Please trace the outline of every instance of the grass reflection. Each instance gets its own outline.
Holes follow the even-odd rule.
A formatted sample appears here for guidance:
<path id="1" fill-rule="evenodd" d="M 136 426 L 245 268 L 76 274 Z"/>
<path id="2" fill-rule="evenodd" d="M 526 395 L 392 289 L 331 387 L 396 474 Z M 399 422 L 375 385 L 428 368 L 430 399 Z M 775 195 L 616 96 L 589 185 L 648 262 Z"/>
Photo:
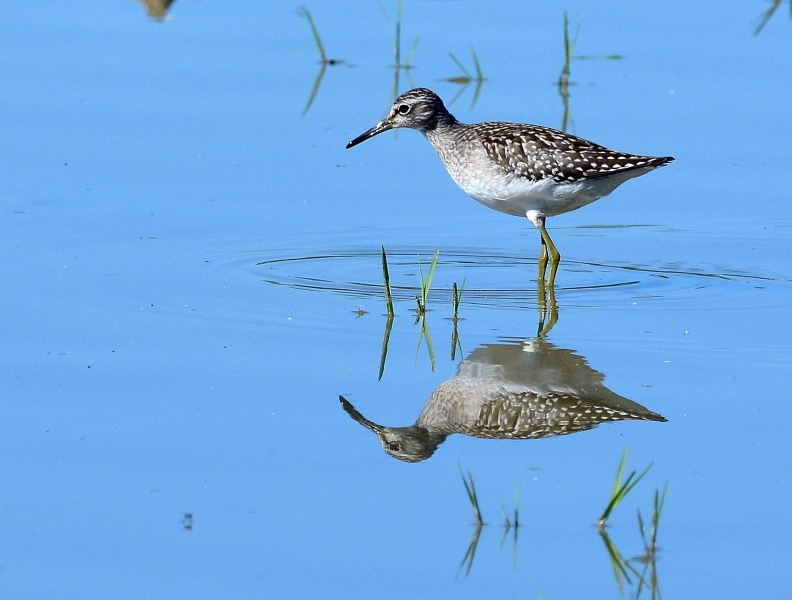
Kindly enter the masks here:
<path id="1" fill-rule="evenodd" d="M 625 592 L 625 582 L 632 587 L 633 579 L 629 576 L 631 575 L 637 580 L 641 580 L 641 575 L 630 562 L 629 560 L 624 558 L 621 553 L 604 530 L 600 530 L 599 534 L 606 548 L 616 581 L 621 595 L 623 596 Z"/>
<path id="2" fill-rule="evenodd" d="M 466 564 L 465 576 L 468 576 L 472 568 L 478 544 L 483 527 L 483 524 L 477 524 L 470 543 L 458 570 L 457 575 Z"/>
<path id="3" fill-rule="evenodd" d="M 473 46 L 471 46 L 471 53 L 476 74 L 473 76 L 457 57 L 453 53 L 449 53 L 450 57 L 462 71 L 462 75 L 440 80 L 461 86 L 459 91 L 451 100 L 449 105 L 453 105 L 456 101 L 467 89 L 472 83 L 476 84 L 472 101 L 471 100 L 470 109 L 474 108 L 480 93 L 482 85 L 487 80 L 484 76 L 481 66 Z"/>
<path id="4" fill-rule="evenodd" d="M 461 356 L 464 354 L 463 350 L 459 336 L 458 331 L 458 319 L 452 319 L 453 329 L 452 327 L 451 344 L 451 360 L 452 362 L 456 360 L 456 352 L 458 348 Z"/>
<path id="5" fill-rule="evenodd" d="M 305 18 L 309 23 L 320 58 L 320 69 L 314 82 L 307 102 L 302 113 L 303 117 L 308 112 L 316 98 L 326 71 L 328 66 L 336 66 L 342 64 L 346 64 L 346 61 L 339 59 L 330 59 L 327 55 L 317 27 L 310 12 L 305 7 L 301 7 L 298 11 L 298 15 Z"/>
<path id="6" fill-rule="evenodd" d="M 501 550 L 510 530 L 513 531 L 513 542 L 512 546 L 513 564 L 516 569 L 517 557 L 517 551 L 518 533 L 520 525 L 519 520 L 519 509 L 518 505 L 519 499 L 519 485 L 515 485 L 513 523 L 510 519 L 503 504 L 501 506 L 502 512 L 504 519 L 504 530 L 500 545 Z"/>
<path id="7" fill-rule="evenodd" d="M 483 520 L 473 478 L 470 471 L 465 475 L 460 466 L 460 472 L 467 495 L 474 513 L 475 521 L 475 527 L 472 538 L 460 565 L 457 574 L 465 567 L 465 577 L 468 576 L 472 568 L 481 533 L 486 524 Z M 504 530 L 500 544 L 501 550 L 510 531 L 513 532 L 512 552 L 514 565 L 516 568 L 518 532 L 520 525 L 519 521 L 518 496 L 519 485 L 515 491 L 513 521 L 509 517 L 503 505 L 501 505 L 504 521 Z"/>
<path id="8" fill-rule="evenodd" d="M 432 372 L 436 371 L 436 360 L 430 333 L 428 327 L 425 314 L 423 315 L 419 315 L 416 320 L 416 324 L 420 323 L 420 332 L 418 344 L 416 351 L 415 362 L 417 366 L 418 355 L 423 340 L 425 339 L 430 360 Z"/>
<path id="9" fill-rule="evenodd" d="M 393 84 L 391 94 L 393 101 L 399 96 L 400 82 L 400 74 L 403 69 L 411 87 L 415 87 L 410 74 L 411 62 L 420 40 L 419 37 L 415 39 L 403 62 L 402 61 L 402 52 L 401 37 L 403 6 L 403 0 L 398 0 L 396 10 L 395 18 L 392 20 L 390 15 L 380 0 L 378 2 L 388 24 L 390 32 L 394 61 L 393 67 L 394 73 Z"/>
<path id="10" fill-rule="evenodd" d="M 754 36 L 758 36 L 766 25 L 783 3 L 783 0 L 771 0 L 771 5 L 757 20 L 757 25 L 754 31 Z M 790 17 L 792 20 L 792 0 L 788 0 L 790 7 Z"/>
<path id="11" fill-rule="evenodd" d="M 384 372 L 387 355 L 390 336 L 394 318 L 393 314 L 388 314 L 383 338 L 378 377 L 378 381 L 382 379 Z"/>
<path id="12" fill-rule="evenodd" d="M 651 593 L 652 600 L 661 598 L 659 583 L 656 566 L 656 560 L 658 548 L 657 543 L 657 533 L 666 495 L 668 485 L 666 481 L 662 492 L 655 490 L 652 521 L 649 536 L 647 537 L 640 511 L 638 513 L 639 528 L 644 546 L 645 553 L 632 560 L 643 563 L 644 568 L 635 597 L 640 597 L 641 591 L 647 587 Z M 646 580 L 647 573 L 649 577 L 648 584 Z"/>
<path id="13" fill-rule="evenodd" d="M 653 510 L 651 524 L 648 535 L 639 509 L 637 517 L 640 535 L 644 548 L 644 553 L 633 558 L 626 559 L 615 544 L 604 530 L 600 529 L 599 534 L 605 545 L 617 584 L 621 595 L 625 594 L 625 584 L 635 588 L 634 598 L 640 598 L 644 591 L 648 592 L 652 600 L 660 600 L 662 597 L 656 563 L 658 551 L 657 540 L 659 524 L 663 509 L 668 486 L 667 481 L 662 490 L 655 490 Z"/>
<path id="14" fill-rule="evenodd" d="M 566 131 L 571 119 L 569 104 L 569 79 L 571 71 L 571 62 L 573 57 L 573 53 L 579 31 L 579 25 L 573 38 L 569 36 L 569 25 L 568 14 L 564 10 L 563 21 L 564 62 L 558 82 L 558 88 L 563 104 L 563 110 L 561 130 Z"/>

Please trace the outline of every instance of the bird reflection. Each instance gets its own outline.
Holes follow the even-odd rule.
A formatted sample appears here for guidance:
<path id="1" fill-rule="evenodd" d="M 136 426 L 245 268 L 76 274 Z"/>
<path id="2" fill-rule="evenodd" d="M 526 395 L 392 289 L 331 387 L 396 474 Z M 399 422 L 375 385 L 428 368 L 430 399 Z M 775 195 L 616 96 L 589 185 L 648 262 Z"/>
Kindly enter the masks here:
<path id="1" fill-rule="evenodd" d="M 406 427 L 386 427 L 368 420 L 344 398 L 339 397 L 343 408 L 355 421 L 377 434 L 386 453 L 402 461 L 417 462 L 428 459 L 449 435 L 459 433 L 479 438 L 502 439 L 533 439 L 562 435 L 590 429 L 604 422 L 634 419 L 638 420 L 667 421 L 664 417 L 607 389 L 603 384 L 603 374 L 589 367 L 585 359 L 571 350 L 561 349 L 546 341 L 536 338 L 525 341 L 487 345 L 473 351 L 469 357 L 461 362 L 456 375 L 439 386 L 430 397 L 414 425 Z"/>
<path id="2" fill-rule="evenodd" d="M 166 18 L 168 9 L 175 0 L 139 0 L 139 2 L 145 6 L 149 17 L 155 20 L 162 20 Z"/>

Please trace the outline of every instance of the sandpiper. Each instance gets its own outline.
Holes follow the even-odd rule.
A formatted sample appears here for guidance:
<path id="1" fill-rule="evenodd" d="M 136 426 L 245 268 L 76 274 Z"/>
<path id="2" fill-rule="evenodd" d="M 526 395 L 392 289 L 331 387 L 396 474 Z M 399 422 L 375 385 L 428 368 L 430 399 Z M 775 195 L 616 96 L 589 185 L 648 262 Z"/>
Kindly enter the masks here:
<path id="1" fill-rule="evenodd" d="M 386 118 L 347 144 L 347 149 L 390 129 L 405 127 L 420 131 L 433 146 L 453 180 L 469 195 L 490 208 L 515 216 L 525 216 L 541 231 L 542 249 L 539 259 L 539 281 L 543 284 L 549 256 L 550 272 L 547 285 L 553 287 L 560 256 L 545 227 L 545 218 L 575 210 L 609 194 L 624 182 L 673 161 L 673 157 L 657 157 L 628 154 L 616 151 L 564 132 L 539 125 L 499 122 L 463 124 L 449 113 L 440 97 L 427 88 L 416 88 L 406 92 L 396 99 Z"/>

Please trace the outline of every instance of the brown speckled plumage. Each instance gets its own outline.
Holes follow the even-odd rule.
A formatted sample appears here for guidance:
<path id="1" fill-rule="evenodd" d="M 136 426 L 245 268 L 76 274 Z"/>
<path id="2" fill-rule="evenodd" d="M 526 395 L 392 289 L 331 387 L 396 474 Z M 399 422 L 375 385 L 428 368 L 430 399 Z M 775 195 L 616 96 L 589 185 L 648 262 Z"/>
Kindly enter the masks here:
<path id="1" fill-rule="evenodd" d="M 558 183 L 579 181 L 588 178 L 596 178 L 644 167 L 659 167 L 674 159 L 667 157 L 650 157 L 617 152 L 573 135 L 542 126 L 499 122 L 488 122 L 474 125 L 474 130 L 486 150 L 488 157 L 510 173 L 534 181 L 552 178 Z"/>

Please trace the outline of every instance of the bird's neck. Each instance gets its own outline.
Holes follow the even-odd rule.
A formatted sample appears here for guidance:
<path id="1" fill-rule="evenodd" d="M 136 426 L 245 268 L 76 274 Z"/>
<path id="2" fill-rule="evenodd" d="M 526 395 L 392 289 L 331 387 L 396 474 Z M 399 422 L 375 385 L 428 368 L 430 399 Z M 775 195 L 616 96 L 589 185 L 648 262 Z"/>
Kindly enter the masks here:
<path id="1" fill-rule="evenodd" d="M 421 130 L 424 135 L 431 140 L 432 137 L 441 136 L 457 127 L 461 125 L 457 119 L 447 111 L 441 111 L 443 112 L 438 111 Z"/>

